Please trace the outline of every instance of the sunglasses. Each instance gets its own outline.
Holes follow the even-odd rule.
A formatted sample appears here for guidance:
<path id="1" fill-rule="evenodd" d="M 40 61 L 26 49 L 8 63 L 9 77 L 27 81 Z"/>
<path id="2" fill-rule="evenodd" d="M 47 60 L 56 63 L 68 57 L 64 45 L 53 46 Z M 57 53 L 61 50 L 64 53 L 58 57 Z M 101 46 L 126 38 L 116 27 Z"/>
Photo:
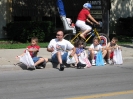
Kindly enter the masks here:
<path id="1" fill-rule="evenodd" d="M 55 35 L 57 36 L 61 36 L 63 35 L 57 34 Z"/>

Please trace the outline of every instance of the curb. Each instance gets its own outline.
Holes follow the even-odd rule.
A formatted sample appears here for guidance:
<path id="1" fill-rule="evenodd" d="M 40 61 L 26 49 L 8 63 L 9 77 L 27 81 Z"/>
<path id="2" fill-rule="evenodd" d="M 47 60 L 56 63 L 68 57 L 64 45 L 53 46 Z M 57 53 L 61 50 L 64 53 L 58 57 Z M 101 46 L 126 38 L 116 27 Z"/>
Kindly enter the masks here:
<path id="1" fill-rule="evenodd" d="M 21 70 L 27 70 L 27 68 L 26 67 L 22 67 L 14 64 L 10 65 L 0 65 L 0 71 L 8 71 Z M 53 64 L 50 62 L 47 63 L 45 68 L 55 68 L 59 65 L 57 64 Z M 123 61 L 126 63 L 129 62 L 133 62 L 133 57 L 123 57 Z"/>
<path id="2" fill-rule="evenodd" d="M 130 62 L 131 63 L 132 62 L 133 64 L 133 57 L 123 57 L 123 60 L 125 63 Z"/>

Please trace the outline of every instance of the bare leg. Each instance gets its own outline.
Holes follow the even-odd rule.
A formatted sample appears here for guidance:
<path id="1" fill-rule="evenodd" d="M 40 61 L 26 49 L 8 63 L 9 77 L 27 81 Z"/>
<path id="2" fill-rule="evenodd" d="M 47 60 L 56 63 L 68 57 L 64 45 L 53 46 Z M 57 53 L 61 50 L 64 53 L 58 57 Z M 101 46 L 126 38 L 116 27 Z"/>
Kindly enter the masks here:
<path id="1" fill-rule="evenodd" d="M 59 62 L 59 64 L 62 64 L 62 59 L 61 52 L 57 52 L 57 54 L 56 52 L 57 58 Z"/>
<path id="2" fill-rule="evenodd" d="M 94 57 L 95 55 L 93 50 L 91 50 L 90 53 L 91 59 L 94 60 Z"/>
<path id="3" fill-rule="evenodd" d="M 112 64 L 112 61 L 110 59 L 111 50 L 109 48 L 107 51 L 107 60 L 108 64 Z"/>
<path id="4" fill-rule="evenodd" d="M 44 58 L 40 58 L 35 64 L 35 66 L 36 66 L 45 61 L 45 59 Z"/>
<path id="5" fill-rule="evenodd" d="M 95 55 L 95 51 L 91 50 L 90 53 L 91 58 L 92 62 L 91 60 L 92 65 L 95 65 L 95 58 L 94 60 Z"/>
<path id="6" fill-rule="evenodd" d="M 106 57 L 107 51 L 107 50 L 103 50 L 102 54 L 104 59 L 105 55 Z"/>
<path id="7" fill-rule="evenodd" d="M 111 50 L 107 50 L 107 58 L 110 59 Z"/>
<path id="8" fill-rule="evenodd" d="M 60 71 L 63 71 L 64 70 L 64 66 L 62 60 L 61 52 L 58 52 L 56 53 L 58 61 L 60 65 Z"/>
<path id="9" fill-rule="evenodd" d="M 75 57 L 76 63 L 75 65 L 76 67 L 79 61 L 78 58 L 76 54 L 74 54 L 74 59 Z"/>
<path id="10" fill-rule="evenodd" d="M 84 39 L 86 39 L 84 35 L 92 30 L 85 30 L 84 32 L 80 34 L 80 38 L 81 37 Z"/>
<path id="11" fill-rule="evenodd" d="M 48 58 L 44 58 L 45 62 L 48 62 Z"/>

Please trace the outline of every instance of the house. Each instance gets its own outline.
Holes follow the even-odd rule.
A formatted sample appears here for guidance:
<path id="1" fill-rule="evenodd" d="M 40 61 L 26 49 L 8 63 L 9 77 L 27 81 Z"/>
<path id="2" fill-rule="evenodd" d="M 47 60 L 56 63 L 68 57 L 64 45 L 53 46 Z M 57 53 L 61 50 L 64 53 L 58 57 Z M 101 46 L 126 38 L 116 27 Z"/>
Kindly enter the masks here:
<path id="1" fill-rule="evenodd" d="M 57 28 L 62 26 L 62 23 L 59 17 L 59 16 L 56 5 L 56 0 L 1 0 L 0 3 L 0 38 L 4 38 L 6 37 L 6 33 L 7 32 L 3 31 L 3 26 L 12 21 L 44 21 L 48 20 L 54 22 Z M 133 15 L 133 11 L 132 13 L 133 7 L 133 0 L 61 0 L 63 1 L 65 6 L 65 10 L 67 14 L 67 18 L 68 17 L 72 18 L 73 22 L 75 22 L 77 17 L 77 15 L 80 10 L 85 2 L 88 2 L 92 4 L 93 8 L 91 11 L 92 15 L 98 20 L 103 22 L 104 24 L 103 29 L 102 27 L 103 32 L 108 32 L 109 34 L 109 30 L 110 28 L 110 33 L 115 32 L 115 25 L 120 17 L 132 17 Z M 110 21 L 110 25 L 109 27 L 109 23 Z"/>

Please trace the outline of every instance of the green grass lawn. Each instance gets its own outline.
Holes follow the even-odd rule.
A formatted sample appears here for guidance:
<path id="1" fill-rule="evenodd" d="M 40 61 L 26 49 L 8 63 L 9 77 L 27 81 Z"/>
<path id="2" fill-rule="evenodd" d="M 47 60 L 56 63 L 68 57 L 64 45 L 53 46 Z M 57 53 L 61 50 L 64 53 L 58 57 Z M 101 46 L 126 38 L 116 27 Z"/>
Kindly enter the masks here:
<path id="1" fill-rule="evenodd" d="M 31 44 L 29 43 L 20 43 L 16 44 L 18 43 L 14 44 L 16 43 L 12 44 L 8 43 L 6 44 L 2 43 L 4 44 L 0 44 L 0 49 L 18 49 L 25 48 L 29 45 Z M 48 43 L 39 43 L 40 47 L 42 48 L 46 48 L 48 45 Z"/>
<path id="2" fill-rule="evenodd" d="M 31 44 L 29 43 L 16 43 L 12 44 L 8 43 L 3 43 L 1 44 L 0 45 L 0 49 L 18 49 L 25 48 L 29 45 Z M 48 46 L 48 42 L 44 43 L 39 43 L 40 47 L 42 48 L 46 48 Z M 128 44 L 133 44 L 130 42 L 118 42 L 119 45 Z M 88 43 L 90 44 L 87 44 L 88 47 L 91 43 Z"/>
<path id="3" fill-rule="evenodd" d="M 12 43 L 14 42 L 7 40 L 0 40 L 0 49 L 18 49 L 25 48 L 29 45 L 31 44 L 29 43 L 24 43 L 16 42 Z M 118 45 L 132 44 L 133 44 L 132 42 L 133 38 L 133 37 L 129 37 L 119 36 L 118 41 L 119 39 Z M 47 47 L 49 42 L 44 42 L 46 43 L 39 43 L 40 47 L 42 48 L 46 48 Z M 88 42 L 87 45 L 88 46 L 92 43 L 90 42 Z"/>

